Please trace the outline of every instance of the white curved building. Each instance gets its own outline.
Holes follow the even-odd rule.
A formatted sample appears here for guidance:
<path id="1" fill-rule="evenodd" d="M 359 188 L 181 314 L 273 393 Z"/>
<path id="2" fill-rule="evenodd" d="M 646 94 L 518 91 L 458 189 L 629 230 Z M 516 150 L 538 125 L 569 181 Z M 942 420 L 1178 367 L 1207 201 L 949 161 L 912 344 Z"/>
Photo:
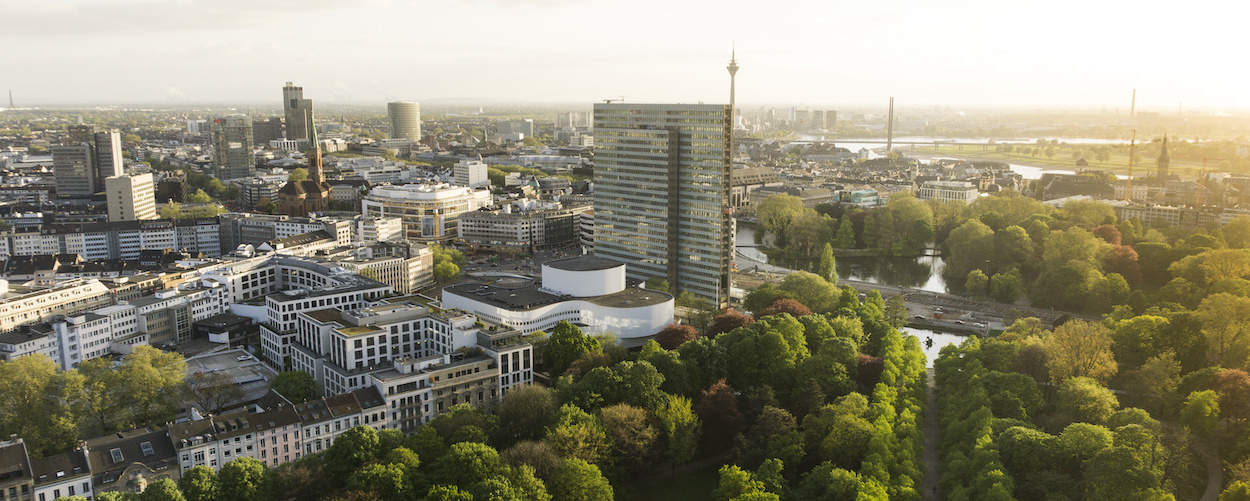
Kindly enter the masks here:
<path id="1" fill-rule="evenodd" d="M 442 293 L 442 306 L 471 312 L 488 321 L 505 325 L 526 332 L 549 330 L 564 319 L 578 325 L 589 334 L 612 334 L 622 341 L 647 339 L 674 321 L 674 297 L 664 292 L 626 286 L 626 265 L 607 259 L 586 255 L 551 261 L 543 264 L 541 280 L 515 276 L 492 277 L 483 281 L 461 283 L 445 287 Z"/>
<path id="2" fill-rule="evenodd" d="M 433 242 L 447 240 L 457 235 L 457 216 L 462 213 L 474 211 L 492 204 L 491 191 L 484 189 L 480 190 L 440 183 L 433 184 L 379 185 L 361 200 L 362 214 L 369 217 L 400 217 L 403 223 L 405 238 L 414 242 Z"/>

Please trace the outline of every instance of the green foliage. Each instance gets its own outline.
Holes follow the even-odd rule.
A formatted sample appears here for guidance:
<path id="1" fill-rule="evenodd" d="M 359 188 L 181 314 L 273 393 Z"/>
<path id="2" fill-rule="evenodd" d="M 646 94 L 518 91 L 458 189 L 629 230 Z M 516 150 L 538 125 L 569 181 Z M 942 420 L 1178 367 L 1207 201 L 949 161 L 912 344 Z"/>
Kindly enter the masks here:
<path id="1" fill-rule="evenodd" d="M 557 376 L 564 373 L 573 362 L 584 354 L 601 350 L 598 340 L 583 334 L 581 330 L 567 321 L 561 321 L 553 329 L 543 353 L 543 361 L 550 374 Z"/>
<path id="2" fill-rule="evenodd" d="M 206 466 L 200 465 L 187 470 L 179 480 L 178 487 L 185 497 L 187 501 L 212 501 L 216 499 L 215 486 L 215 482 L 216 472 Z"/>
<path id="3" fill-rule="evenodd" d="M 1105 422 L 1111 417 L 1118 407 L 1118 401 L 1114 393 L 1091 378 L 1083 377 L 1074 377 L 1064 381 L 1060 384 L 1056 398 L 1056 407 L 1057 413 L 1065 418 L 1067 422 L 1078 422 L 1100 424 Z"/>
<path id="4" fill-rule="evenodd" d="M 571 404 L 565 404 L 560 408 L 555 424 L 547 431 L 546 440 L 561 456 L 578 459 L 591 463 L 598 463 L 606 458 L 612 445 L 602 425 L 596 417 Z"/>
<path id="5" fill-rule="evenodd" d="M 226 463 L 217 474 L 216 493 L 219 500 L 234 500 L 249 501 L 262 499 L 261 485 L 265 474 L 265 467 L 260 461 L 249 457 L 242 457 Z"/>
<path id="6" fill-rule="evenodd" d="M 567 459 L 556 468 L 548 482 L 548 488 L 553 499 L 564 501 L 611 501 L 615 498 L 613 488 L 597 467 L 579 459 Z"/>
<path id="7" fill-rule="evenodd" d="M 180 491 L 177 483 L 168 478 L 161 478 L 148 484 L 141 494 L 139 494 L 138 501 L 186 501 L 187 498 Z"/>
<path id="8" fill-rule="evenodd" d="M 377 431 L 367 426 L 357 426 L 345 431 L 337 437 L 323 455 L 323 464 L 328 473 L 337 476 L 345 476 L 349 474 L 358 466 L 374 459 L 378 456 L 380 439 Z"/>
<path id="9" fill-rule="evenodd" d="M 661 434 L 665 441 L 665 456 L 674 465 L 683 464 L 693 459 L 700 439 L 701 423 L 698 416 L 694 413 L 690 399 L 679 396 L 671 396 L 664 405 L 657 410 L 655 414 Z"/>
<path id="10" fill-rule="evenodd" d="M 302 403 L 320 396 L 322 392 L 320 386 L 311 375 L 303 371 L 285 371 L 278 374 L 271 383 L 271 389 L 284 396 L 293 403 Z"/>

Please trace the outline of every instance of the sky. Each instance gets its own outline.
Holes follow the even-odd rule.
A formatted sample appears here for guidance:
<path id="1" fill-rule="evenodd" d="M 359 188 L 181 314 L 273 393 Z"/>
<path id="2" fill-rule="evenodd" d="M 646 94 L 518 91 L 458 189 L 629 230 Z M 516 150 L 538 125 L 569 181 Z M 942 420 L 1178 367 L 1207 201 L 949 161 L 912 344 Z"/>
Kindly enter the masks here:
<path id="1" fill-rule="evenodd" d="M 1189 2 L 921 0 L 857 1 L 521 0 L 1 0 L 0 88 L 12 88 L 18 105 L 93 104 L 279 104 L 282 83 L 296 81 L 316 103 L 381 104 L 387 101 L 579 103 L 619 96 L 634 102 L 728 102 L 727 64 L 732 47 L 741 66 L 737 81 L 738 104 L 855 105 L 884 102 L 892 94 L 901 106 L 933 105 L 1127 108 L 1133 87 L 1138 89 L 1138 109 L 1250 109 L 1243 41 L 1250 1 L 1198 0 Z"/>

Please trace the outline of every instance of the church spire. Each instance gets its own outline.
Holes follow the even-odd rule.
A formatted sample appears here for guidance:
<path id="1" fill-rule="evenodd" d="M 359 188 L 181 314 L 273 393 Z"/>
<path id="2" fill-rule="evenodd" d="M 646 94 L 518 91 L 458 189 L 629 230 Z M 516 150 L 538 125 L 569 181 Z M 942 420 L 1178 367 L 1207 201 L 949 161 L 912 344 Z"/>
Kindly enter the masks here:
<path id="1" fill-rule="evenodd" d="M 309 179 L 319 184 L 323 183 L 325 179 L 322 167 L 322 154 L 315 125 L 310 116 L 307 122 L 308 130 L 308 138 L 309 146 L 307 155 L 309 162 Z"/>

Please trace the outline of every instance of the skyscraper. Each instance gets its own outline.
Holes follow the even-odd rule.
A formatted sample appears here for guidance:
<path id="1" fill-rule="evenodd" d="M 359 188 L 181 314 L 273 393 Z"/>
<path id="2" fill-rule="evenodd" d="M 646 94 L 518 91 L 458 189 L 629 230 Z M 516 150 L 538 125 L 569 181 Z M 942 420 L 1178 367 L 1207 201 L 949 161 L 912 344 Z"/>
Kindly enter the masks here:
<path id="1" fill-rule="evenodd" d="M 114 130 L 94 133 L 95 157 L 94 161 L 96 171 L 95 175 L 97 190 L 104 185 L 104 180 L 109 177 L 122 175 L 124 171 L 120 132 Z"/>
<path id="2" fill-rule="evenodd" d="M 67 127 L 67 140 L 62 144 L 52 148 L 54 173 L 58 197 L 86 197 L 104 189 L 104 179 L 111 176 L 123 174 L 123 157 L 120 134 L 117 130 L 95 132 L 94 126 L 79 124 Z"/>
<path id="3" fill-rule="evenodd" d="M 391 138 L 398 138 L 419 141 L 421 137 L 420 107 L 419 103 L 408 101 L 388 102 L 388 114 L 391 124 Z"/>
<path id="4" fill-rule="evenodd" d="M 94 159 L 93 148 L 89 142 L 76 142 L 53 146 L 51 150 L 53 157 L 53 170 L 58 198 L 89 197 L 94 193 Z"/>
<path id="5" fill-rule="evenodd" d="M 261 147 L 266 147 L 270 141 L 284 139 L 282 118 L 278 117 L 271 117 L 261 121 L 253 121 L 252 125 L 253 131 L 254 145 Z"/>
<path id="6" fill-rule="evenodd" d="M 151 172 L 132 176 L 120 175 L 109 177 L 105 180 L 109 221 L 120 221 L 157 219 L 153 178 Z"/>
<path id="7" fill-rule="evenodd" d="M 248 177 L 254 174 L 255 164 L 253 153 L 253 133 L 251 119 L 243 114 L 215 119 L 212 126 L 212 142 L 214 150 L 214 158 L 215 176 L 222 180 Z"/>
<path id="8" fill-rule="evenodd" d="M 303 99 L 303 88 L 296 86 L 291 82 L 287 82 L 283 89 L 283 103 L 285 115 L 285 130 L 286 138 L 293 140 L 306 140 L 309 136 L 309 129 L 313 124 L 313 104 L 311 99 Z"/>
<path id="9" fill-rule="evenodd" d="M 597 255 L 626 263 L 632 279 L 665 278 L 676 292 L 688 291 L 721 306 L 728 300 L 732 224 L 727 208 L 729 197 L 732 105 L 706 105 L 605 103 L 593 105 L 596 152 L 594 206 L 595 213 L 594 248 Z M 738 69 L 731 63 L 731 75 Z"/>

